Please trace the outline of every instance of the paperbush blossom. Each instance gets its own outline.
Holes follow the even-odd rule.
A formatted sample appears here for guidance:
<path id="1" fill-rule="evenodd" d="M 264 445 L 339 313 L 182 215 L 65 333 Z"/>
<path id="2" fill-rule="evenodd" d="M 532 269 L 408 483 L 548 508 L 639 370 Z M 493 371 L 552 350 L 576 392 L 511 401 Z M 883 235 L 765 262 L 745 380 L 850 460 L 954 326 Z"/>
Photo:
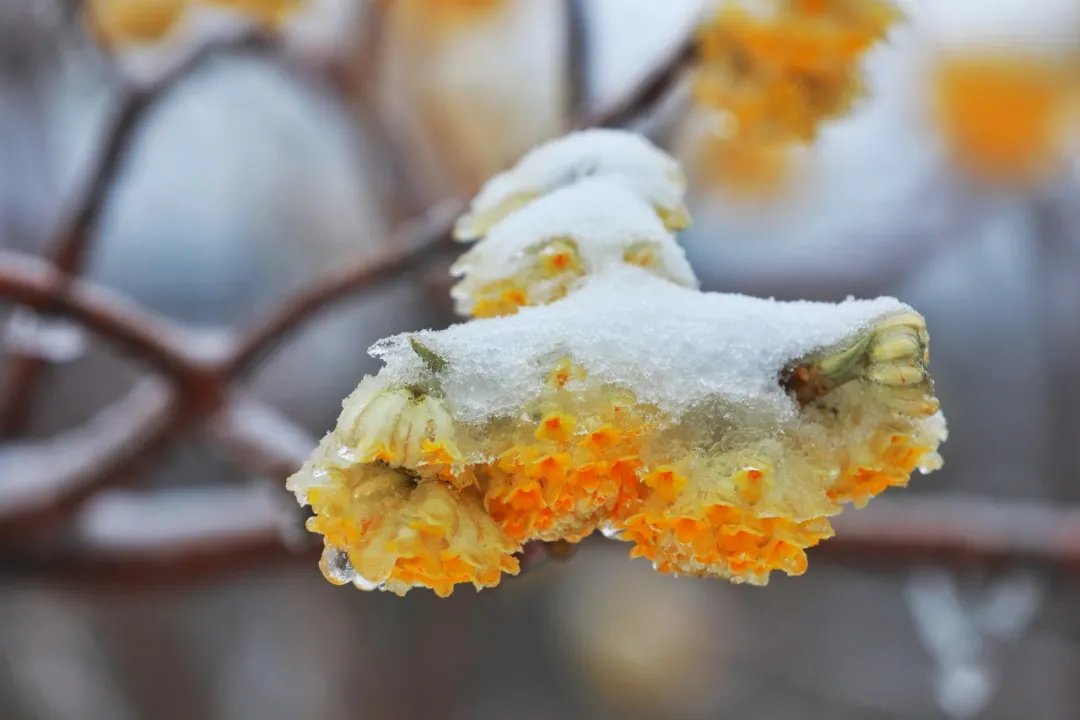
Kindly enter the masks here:
<path id="1" fill-rule="evenodd" d="M 659 572 L 764 584 L 774 569 L 797 576 L 807 569 L 806 550 L 833 535 L 829 519 L 848 504 L 860 506 L 889 487 L 905 486 L 912 471 L 937 469 L 944 425 L 927 371 L 928 337 L 922 317 L 895 299 L 797 304 L 700 291 L 670 228 L 686 224 L 680 175 L 667 156 L 635 136 L 607 131 L 572 135 L 534 151 L 482 191 L 458 229 L 477 242 L 455 269 L 463 278 L 455 290 L 461 311 L 493 317 L 379 341 L 372 350 L 386 365 L 345 400 L 337 425 L 287 486 L 314 511 L 308 528 L 324 537 L 323 571 L 332 582 L 400 592 L 423 586 L 445 596 L 461 583 L 488 588 L 519 569 L 514 555 L 530 540 L 577 542 L 597 531 L 630 543 L 630 555 L 648 558 Z"/>
<path id="2" fill-rule="evenodd" d="M 735 187 L 758 188 L 773 185 L 783 175 L 790 149 L 814 140 L 823 122 L 844 115 L 863 93 L 861 62 L 866 52 L 882 39 L 900 14 L 889 0 L 725 0 L 699 31 L 700 62 L 694 78 L 694 95 L 697 105 L 710 119 L 702 163 L 708 174 Z"/>

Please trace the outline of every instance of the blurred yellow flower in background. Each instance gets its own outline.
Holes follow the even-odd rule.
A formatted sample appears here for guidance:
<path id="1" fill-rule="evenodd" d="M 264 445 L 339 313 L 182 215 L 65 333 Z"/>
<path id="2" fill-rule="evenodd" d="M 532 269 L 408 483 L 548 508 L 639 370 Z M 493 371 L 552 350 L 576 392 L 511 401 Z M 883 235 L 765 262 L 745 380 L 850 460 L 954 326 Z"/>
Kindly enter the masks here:
<path id="1" fill-rule="evenodd" d="M 995 54 L 987 52 L 946 55 L 938 59 L 932 81 L 935 117 L 953 155 L 961 168 L 977 177 L 994 182 L 1024 185 L 1044 178 L 1063 161 L 1069 142 L 1080 136 L 1080 56 L 1062 58 L 1025 56 L 1007 53 Z"/>
<path id="2" fill-rule="evenodd" d="M 736 189 L 761 190 L 775 186 L 784 176 L 790 149 L 814 141 L 823 122 L 845 115 L 864 92 L 860 64 L 868 50 L 882 40 L 901 14 L 889 0 L 772 0 L 762 3 L 726 1 L 698 31 L 700 62 L 694 76 L 694 97 L 698 112 L 703 114 L 701 174 Z"/>

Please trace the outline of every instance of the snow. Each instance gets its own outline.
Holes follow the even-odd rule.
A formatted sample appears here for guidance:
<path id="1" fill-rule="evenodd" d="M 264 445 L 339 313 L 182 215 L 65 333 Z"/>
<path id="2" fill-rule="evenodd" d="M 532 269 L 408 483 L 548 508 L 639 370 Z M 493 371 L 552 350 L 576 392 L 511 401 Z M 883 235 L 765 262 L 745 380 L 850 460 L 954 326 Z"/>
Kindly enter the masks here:
<path id="1" fill-rule="evenodd" d="M 17 354 L 40 358 L 53 363 L 66 363 L 76 360 L 84 355 L 87 343 L 85 334 L 78 325 L 64 318 L 46 317 L 26 308 L 16 308 L 10 315 L 6 325 L 0 335 L 0 345 Z"/>
<path id="2" fill-rule="evenodd" d="M 369 352 L 387 363 L 382 378 L 389 383 L 412 383 L 428 375 L 425 365 L 409 345 L 412 336 L 447 360 L 448 366 L 438 377 L 447 401 L 459 422 L 474 423 L 514 414 L 543 392 L 546 375 L 564 355 L 585 368 L 589 383 L 612 383 L 632 389 L 639 399 L 678 417 L 698 402 L 714 398 L 783 419 L 795 416 L 797 406 L 778 384 L 779 373 L 788 361 L 847 339 L 882 317 L 911 309 L 893 298 L 839 303 L 780 302 L 739 295 L 700 292 L 675 285 L 634 266 L 620 266 L 588 279 L 579 290 L 550 305 L 526 308 L 508 317 L 472 321 L 442 330 L 399 335 L 377 342 Z"/>
<path id="3" fill-rule="evenodd" d="M 543 195 L 585 177 L 606 177 L 622 184 L 637 196 L 655 208 L 681 208 L 685 187 L 685 179 L 676 161 L 639 135 L 619 130 L 591 129 L 570 134 L 543 144 L 526 153 L 514 168 L 495 176 L 485 184 L 472 203 L 471 213 L 478 216 L 489 213 L 516 197 Z"/>
<path id="4" fill-rule="evenodd" d="M 587 274 L 595 274 L 610 266 L 623 264 L 625 251 L 633 245 L 644 242 L 657 246 L 661 266 L 670 279 L 682 285 L 696 287 L 697 281 L 682 249 L 654 212 L 623 184 L 607 176 L 584 179 L 541 198 L 504 219 L 454 265 L 452 272 L 455 276 L 468 276 L 470 281 L 488 282 L 509 277 L 526 268 L 534 259 L 527 251 L 549 240 L 570 239 L 575 242 Z"/>

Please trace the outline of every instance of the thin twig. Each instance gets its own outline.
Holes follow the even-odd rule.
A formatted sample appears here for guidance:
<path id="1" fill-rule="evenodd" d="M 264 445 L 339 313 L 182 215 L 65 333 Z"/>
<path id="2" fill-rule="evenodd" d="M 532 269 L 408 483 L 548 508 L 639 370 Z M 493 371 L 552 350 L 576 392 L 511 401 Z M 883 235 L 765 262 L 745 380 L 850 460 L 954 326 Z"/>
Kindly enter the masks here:
<path id="1" fill-rule="evenodd" d="M 449 236 L 454 218 L 460 214 L 463 206 L 455 202 L 437 206 L 418 220 L 406 224 L 386 246 L 402 249 L 388 251 L 373 261 L 368 254 L 318 275 L 282 302 L 260 322 L 242 336 L 225 372 L 230 376 L 237 377 L 247 373 L 291 333 L 323 309 L 348 297 L 376 290 L 400 278 L 401 274 L 420 268 L 437 256 L 456 248 Z"/>
<path id="2" fill-rule="evenodd" d="M 0 250 L 0 298 L 37 310 L 62 313 L 148 363 L 172 379 L 183 379 L 208 372 L 203 362 L 191 352 L 191 334 L 187 329 L 111 291 L 84 280 L 60 281 L 60 274 L 47 262 L 26 254 Z"/>
<path id="3" fill-rule="evenodd" d="M 249 371 L 277 344 L 316 313 L 348 296 L 378 288 L 395 279 L 397 274 L 420 268 L 435 256 L 456 248 L 450 240 L 453 221 L 467 207 L 464 200 L 456 200 L 438 205 L 419 219 L 409 222 L 385 245 L 402 248 L 373 261 L 365 255 L 339 268 L 334 268 L 312 279 L 300 290 L 287 298 L 261 322 L 244 335 L 229 366 L 229 375 L 237 376 Z M 578 127 L 594 126 L 613 127 L 631 121 L 666 91 L 668 85 L 676 80 L 692 54 L 693 44 L 689 39 L 639 86 L 619 101 L 601 109 Z"/>
<path id="4" fill-rule="evenodd" d="M 0 539 L 9 539 L 34 533 L 73 510 L 80 502 L 105 485 L 126 476 L 132 469 L 148 461 L 174 430 L 176 422 L 174 395 L 162 382 L 147 380 L 137 386 L 120 400 L 103 410 L 83 426 L 47 440 L 0 449 Z"/>
<path id="5" fill-rule="evenodd" d="M 221 486 L 143 491 L 113 490 L 99 493 L 81 508 L 72 525 L 72 532 L 60 543 L 17 547 L 0 553 L 0 566 L 13 575 L 42 575 L 68 581 L 140 586 L 169 586 L 219 576 L 237 569 L 288 559 L 316 559 L 318 543 L 303 534 L 298 522 L 299 514 L 283 505 L 282 500 L 289 500 L 282 488 L 278 497 L 265 486 L 253 485 L 238 488 Z"/>
<path id="6" fill-rule="evenodd" d="M 316 442 L 309 432 L 297 425 L 276 409 L 250 396 L 240 395 L 235 397 L 207 422 L 206 433 L 208 441 L 222 452 L 225 457 L 252 476 L 283 478 L 295 472 L 306 460 Z"/>

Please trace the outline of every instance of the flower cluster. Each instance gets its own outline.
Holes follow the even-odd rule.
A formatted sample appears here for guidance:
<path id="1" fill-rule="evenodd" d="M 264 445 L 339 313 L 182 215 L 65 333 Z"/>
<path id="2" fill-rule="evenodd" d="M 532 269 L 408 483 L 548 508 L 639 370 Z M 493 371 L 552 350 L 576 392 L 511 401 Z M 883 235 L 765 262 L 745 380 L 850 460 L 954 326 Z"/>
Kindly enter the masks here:
<path id="1" fill-rule="evenodd" d="M 860 63 L 867 51 L 883 38 L 900 14 L 889 0 L 768 0 L 752 4 L 743 0 L 725 0 L 699 31 L 700 64 L 695 77 L 694 92 L 697 105 L 709 114 L 705 164 L 717 178 L 744 188 L 772 185 L 783 173 L 791 148 L 814 140 L 823 121 L 841 117 L 862 94 Z"/>
<path id="2" fill-rule="evenodd" d="M 89 0 L 86 10 L 88 23 L 96 36 L 104 45 L 112 47 L 151 44 L 161 41 L 179 28 L 188 13 L 195 8 L 202 6 L 211 6 L 233 12 L 253 22 L 275 29 L 301 6 L 305 0 Z"/>
<path id="3" fill-rule="evenodd" d="M 686 223 L 680 174 L 666 155 L 630 134 L 594 130 L 547 144 L 486 187 L 458 226 L 460 235 L 478 240 L 459 265 L 458 306 L 465 312 L 494 317 L 379 341 L 372 350 L 386 365 L 345 400 L 337 425 L 287 486 L 314 511 L 308 529 L 324 536 L 323 570 L 330 581 L 402 593 L 420 585 L 445 596 L 459 583 L 488 587 L 518 570 L 515 555 L 528 540 L 576 542 L 596 532 L 631 543 L 631 555 L 648 558 L 660 572 L 765 584 L 773 569 L 797 576 L 807 569 L 806 550 L 832 535 L 829 519 L 847 504 L 861 505 L 889 487 L 905 486 L 912 471 L 936 469 L 945 429 L 926 368 L 928 338 L 922 317 L 894 299 L 796 304 L 699 291 L 670 230 Z"/>

